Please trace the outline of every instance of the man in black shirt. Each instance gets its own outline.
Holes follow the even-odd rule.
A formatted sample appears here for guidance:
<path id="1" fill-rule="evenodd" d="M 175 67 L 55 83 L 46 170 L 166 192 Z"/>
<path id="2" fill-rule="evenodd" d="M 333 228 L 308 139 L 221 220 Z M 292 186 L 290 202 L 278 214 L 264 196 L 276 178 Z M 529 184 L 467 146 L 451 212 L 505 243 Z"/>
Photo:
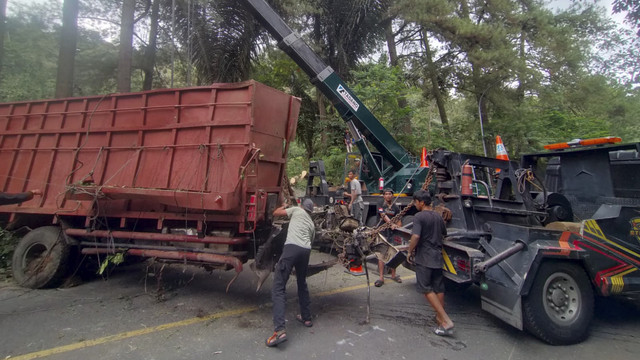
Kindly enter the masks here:
<path id="1" fill-rule="evenodd" d="M 443 262 L 442 251 L 442 245 L 446 230 L 446 226 L 441 216 L 431 209 L 431 195 L 426 190 L 417 190 L 413 196 L 413 204 L 419 212 L 415 216 L 413 224 L 412 234 L 409 246 L 407 261 L 415 266 L 417 291 L 423 294 L 436 313 L 437 326 L 433 331 L 438 335 L 453 335 L 454 324 L 447 314 L 444 309 L 444 283 L 442 271 Z"/>
<path id="2" fill-rule="evenodd" d="M 378 213 L 380 217 L 379 224 L 391 223 L 391 219 L 400 212 L 399 208 L 393 201 L 393 190 L 389 188 L 383 189 L 383 198 L 378 207 Z M 380 278 L 373 284 L 377 287 L 381 287 L 384 283 L 384 268 L 385 264 L 382 260 L 378 260 L 378 266 Z M 391 228 L 380 233 L 389 241 L 392 233 L 391 229 L 395 229 L 399 225 L 398 223 L 390 224 Z M 399 283 L 402 282 L 401 278 L 396 273 L 396 268 L 391 268 L 391 279 Z"/>

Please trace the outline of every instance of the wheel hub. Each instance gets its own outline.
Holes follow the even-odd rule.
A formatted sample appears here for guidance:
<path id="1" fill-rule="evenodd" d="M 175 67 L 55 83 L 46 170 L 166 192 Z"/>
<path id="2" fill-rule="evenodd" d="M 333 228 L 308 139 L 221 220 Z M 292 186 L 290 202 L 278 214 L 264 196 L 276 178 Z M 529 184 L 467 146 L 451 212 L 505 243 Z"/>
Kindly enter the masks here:
<path id="1" fill-rule="evenodd" d="M 580 293 L 576 282 L 571 276 L 561 273 L 556 273 L 548 278 L 545 285 L 544 302 L 544 307 L 547 314 L 554 322 L 561 323 L 573 322 L 578 316 L 581 303 Z"/>
<path id="2" fill-rule="evenodd" d="M 560 306 L 566 305 L 566 299 L 568 296 L 565 292 L 565 291 L 559 288 L 555 288 L 557 289 L 551 290 L 551 301 L 554 305 L 559 307 Z"/>

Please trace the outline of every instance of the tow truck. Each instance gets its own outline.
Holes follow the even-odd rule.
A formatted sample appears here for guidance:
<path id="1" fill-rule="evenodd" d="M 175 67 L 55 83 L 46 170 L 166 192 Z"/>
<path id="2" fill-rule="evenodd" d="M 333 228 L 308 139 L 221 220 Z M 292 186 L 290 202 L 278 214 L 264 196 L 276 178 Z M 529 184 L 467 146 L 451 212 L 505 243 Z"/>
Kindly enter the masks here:
<path id="1" fill-rule="evenodd" d="M 430 167 L 420 167 L 420 163 L 401 147 L 332 69 L 317 56 L 298 34 L 292 31 L 264 0 L 242 0 L 248 9 L 276 40 L 278 44 L 307 74 L 315 86 L 331 101 L 347 124 L 368 170 L 360 175 L 367 188 L 375 188 L 380 177 L 398 193 L 407 195 L 429 180 L 428 174 L 436 174 L 433 189 L 435 207 L 448 209 L 450 216 L 443 252 L 447 285 L 462 288 L 475 284 L 480 286 L 482 308 L 518 329 L 528 331 L 547 343 L 556 345 L 578 343 L 586 338 L 594 309 L 594 294 L 602 296 L 640 293 L 640 160 L 638 156 L 640 144 L 612 145 L 584 142 L 591 147 L 573 148 L 573 142 L 562 149 L 524 156 L 521 163 L 435 149 L 428 157 Z M 329 211 L 316 214 L 315 219 L 320 230 L 338 226 L 344 233 L 332 237 L 350 256 L 374 253 L 392 267 L 403 263 L 403 251 L 380 236 L 376 228 L 349 226 L 343 205 L 334 205 Z M 392 236 L 406 239 L 410 234 L 408 226 L 395 229 Z M 581 218 L 576 217 L 583 205 L 598 208 Z M 549 159 L 543 179 L 539 173 L 546 167 L 533 166 L 541 159 Z M 379 158 L 366 146 L 365 136 L 380 153 Z M 323 175 L 324 167 L 316 163 L 317 176 Z M 586 176 L 594 180 L 588 185 L 582 185 Z M 327 183 L 322 183 L 321 193 L 327 190 Z"/>
<path id="2" fill-rule="evenodd" d="M 520 330 L 526 330 L 547 343 L 557 345 L 578 343 L 586 338 L 594 309 L 594 296 L 629 295 L 640 293 L 640 160 L 640 143 L 614 145 L 609 137 L 588 146 L 570 146 L 545 152 L 524 155 L 520 163 L 438 150 L 429 155 L 430 165 L 436 168 L 436 188 L 434 205 L 445 205 L 452 214 L 443 251 L 446 282 L 459 288 L 475 284 L 480 286 L 482 308 Z"/>

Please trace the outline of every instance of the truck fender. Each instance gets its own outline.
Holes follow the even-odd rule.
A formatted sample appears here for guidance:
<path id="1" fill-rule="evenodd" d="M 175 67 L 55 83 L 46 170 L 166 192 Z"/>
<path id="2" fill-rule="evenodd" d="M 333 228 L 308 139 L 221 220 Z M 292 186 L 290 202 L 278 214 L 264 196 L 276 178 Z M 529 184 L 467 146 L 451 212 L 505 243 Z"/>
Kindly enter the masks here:
<path id="1" fill-rule="evenodd" d="M 587 274 L 591 279 L 591 277 L 584 263 L 581 250 L 573 249 L 566 249 L 559 251 L 555 251 L 558 249 L 547 249 L 543 248 L 538 251 L 530 266 L 520 292 L 523 297 L 527 297 L 541 265 L 546 261 L 560 261 L 574 263 L 581 267 Z"/>

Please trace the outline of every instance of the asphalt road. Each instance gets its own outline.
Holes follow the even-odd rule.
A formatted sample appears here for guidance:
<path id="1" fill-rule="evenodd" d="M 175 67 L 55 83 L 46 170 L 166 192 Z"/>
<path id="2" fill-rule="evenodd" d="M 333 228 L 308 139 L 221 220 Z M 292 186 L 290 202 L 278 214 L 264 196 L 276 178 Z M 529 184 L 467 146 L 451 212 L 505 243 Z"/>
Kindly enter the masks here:
<path id="1" fill-rule="evenodd" d="M 480 309 L 479 290 L 474 287 L 460 294 L 447 294 L 446 307 L 456 326 L 456 335 L 448 339 L 432 334 L 434 314 L 422 296 L 414 291 L 414 273 L 402 268 L 398 269 L 404 280 L 400 285 L 388 279 L 382 288 L 371 287 L 371 306 L 367 323 L 367 286 L 365 277 L 352 277 L 337 266 L 308 279 L 315 325 L 307 329 L 293 319 L 297 310 L 295 278 L 290 280 L 287 311 L 289 340 L 276 348 L 265 348 L 264 341 L 272 332 L 269 278 L 260 292 L 255 292 L 256 278 L 247 267 L 226 293 L 225 288 L 235 273 L 218 271 L 210 273 L 198 268 L 180 265 L 162 266 L 144 264 L 115 268 L 106 280 L 98 279 L 72 287 L 46 290 L 27 290 L 8 283 L 0 286 L 0 358 L 23 359 L 303 359 L 524 359 L 616 359 L 637 359 L 640 352 L 640 300 L 618 299 L 598 302 L 590 337 L 583 343 L 571 346 L 550 346 L 501 322 Z"/>

